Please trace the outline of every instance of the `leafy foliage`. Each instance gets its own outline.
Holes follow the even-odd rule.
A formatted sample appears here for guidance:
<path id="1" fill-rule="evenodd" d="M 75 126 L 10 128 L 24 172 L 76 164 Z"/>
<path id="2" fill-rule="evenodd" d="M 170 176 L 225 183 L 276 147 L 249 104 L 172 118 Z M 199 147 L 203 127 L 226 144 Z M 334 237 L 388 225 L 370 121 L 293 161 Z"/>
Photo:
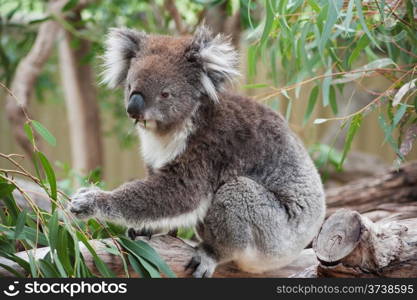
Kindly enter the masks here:
<path id="1" fill-rule="evenodd" d="M 246 30 L 249 43 L 247 50 L 247 89 L 270 88 L 269 92 L 262 99 L 278 110 L 277 100 L 282 98 L 287 105 L 283 114 L 291 121 L 293 103 L 307 84 L 311 85 L 303 121 L 304 126 L 339 121 L 346 130 L 344 149 L 340 152 L 327 145 L 316 143 L 309 150 L 319 168 L 328 163 L 338 169 L 342 167 L 354 140 L 366 117 L 371 114 L 378 114 L 378 122 L 387 142 L 397 156 L 396 163 L 401 163 L 411 151 L 417 136 L 417 88 L 415 74 L 417 64 L 416 1 L 306 0 L 180 0 L 175 2 L 188 33 L 198 24 L 206 9 L 218 6 L 225 8 L 228 16 L 240 11 L 241 29 Z M 33 160 L 37 175 L 24 174 L 47 192 L 51 202 L 51 211 L 41 210 L 16 182 L 10 172 L 0 170 L 0 255 L 16 262 L 25 270 L 25 275 L 0 264 L 17 276 L 48 277 L 109 277 L 114 275 L 96 253 L 91 241 L 97 239 L 112 238 L 116 243 L 105 243 L 106 251 L 121 258 L 127 277 L 129 265 L 143 277 L 175 276 L 149 245 L 142 241 L 133 242 L 124 237 L 124 228 L 110 223 L 102 224 L 94 220 L 83 222 L 74 219 L 63 210 L 68 200 L 64 193 L 71 193 L 75 182 L 83 185 L 92 182 L 100 184 L 100 170 L 94 170 L 87 176 L 75 175 L 70 166 L 60 164 L 66 179 L 57 182 L 56 172 L 44 153 L 37 149 L 34 137 L 34 131 L 53 147 L 57 140 L 41 123 L 28 119 L 23 129 L 34 148 Z M 56 16 L 49 15 L 44 0 L 5 0 L 0 3 L 0 81 L 8 86 L 19 62 L 32 47 L 38 28 L 43 22 L 54 19 L 77 38 L 90 40 L 93 46 L 83 59 L 83 63 L 99 66 L 98 54 L 102 52 L 102 40 L 109 26 L 125 26 L 163 34 L 176 33 L 174 16 L 165 9 L 163 0 L 151 1 L 97 1 L 82 10 L 80 21 L 69 22 Z M 116 121 L 105 129 L 108 134 L 116 135 L 124 146 L 132 145 L 131 126 L 120 103 L 121 94 L 111 97 L 105 87 L 98 87 L 98 95 L 102 109 L 112 113 Z M 61 100 L 55 55 L 38 79 L 35 93 L 41 102 L 46 91 Z M 339 99 L 347 84 L 370 93 L 374 99 L 357 111 L 346 115 Z M 14 254 L 21 250 L 27 250 L 48 245 L 51 249 L 45 257 L 37 259 L 31 254 L 28 262 Z M 261 63 L 268 68 L 272 85 L 254 82 Z M 382 91 L 369 90 L 365 80 L 373 75 L 387 83 Z M 97 271 L 89 269 L 80 251 L 80 244 L 85 246 L 93 257 Z M 16 189 L 22 192 L 29 205 L 28 209 L 20 209 L 12 194 Z M 311 118 L 318 107 L 328 107 L 333 117 Z M 78 0 L 69 0 L 62 10 L 69 13 Z M 190 238 L 194 231 L 181 229 L 182 236 Z M 14 160 L 12 155 L 1 158 Z M 18 168 L 14 172 L 26 173 Z"/>
<path id="2" fill-rule="evenodd" d="M 401 162 L 405 158 L 399 151 L 401 138 L 408 129 L 416 124 L 417 120 L 416 110 L 414 105 L 416 89 L 415 74 L 417 63 L 416 14 L 417 1 L 407 1 L 311 0 L 306 1 L 290 0 L 275 1 L 271 0 L 263 0 L 264 17 L 254 27 L 253 42 L 248 49 L 248 78 L 253 80 L 259 58 L 270 69 L 274 84 L 286 87 L 271 87 L 272 92 L 263 97 L 264 101 L 273 97 L 282 96 L 290 101 L 287 106 L 291 107 L 292 99 L 287 92 L 294 90 L 297 99 L 300 89 L 307 83 L 314 83 L 310 96 L 304 118 L 304 125 L 309 120 L 315 107 L 319 105 L 325 107 L 329 106 L 336 117 L 315 119 L 314 124 L 338 120 L 342 121 L 342 126 L 350 125 L 339 167 L 342 165 L 351 146 L 353 138 L 361 124 L 360 120 L 372 112 L 376 112 L 386 140 L 392 147 Z M 355 84 L 357 89 L 364 90 L 374 95 L 374 99 L 359 111 L 343 116 L 339 116 L 340 110 L 336 99 L 347 83 Z M 369 91 L 362 82 L 369 76 L 378 76 L 389 83 L 384 91 Z M 285 72 L 275 72 L 278 63 Z M 385 119 L 385 106 L 390 112 Z M 394 138 L 394 131 L 399 131 L 398 138 Z M 321 91 L 321 103 L 316 100 Z"/>
<path id="3" fill-rule="evenodd" d="M 25 277 L 27 273 L 32 277 L 115 277 L 116 275 L 103 261 L 98 255 L 93 245 L 92 239 L 100 239 L 111 238 L 115 243 L 100 241 L 109 253 L 120 257 L 124 265 L 125 276 L 129 277 L 128 264 L 143 277 L 160 277 L 161 272 L 170 277 L 175 277 L 175 275 L 155 251 L 144 241 L 131 241 L 125 237 L 126 228 L 121 227 L 111 223 L 103 224 L 93 220 L 86 222 L 75 219 L 65 208 L 67 204 L 68 197 L 58 189 L 54 169 L 44 154 L 36 150 L 34 158 L 35 165 L 41 166 L 45 178 L 33 176 L 25 170 L 10 156 L 2 156 L 15 164 L 19 172 L 33 181 L 45 190 L 51 202 L 51 211 L 41 210 L 25 191 L 14 179 L 9 173 L 11 171 L 0 170 L 0 220 L 0 256 L 7 258 L 15 262 L 24 270 L 25 275 L 5 265 L 0 264 L 0 268 L 4 268 L 19 277 Z M 55 141 L 55 137 L 40 123 L 30 119 L 25 125 L 25 131 L 36 149 L 32 129 L 33 127 L 47 142 Z M 49 247 L 49 251 L 41 258 L 37 257 L 31 252 L 27 252 L 29 256 L 28 262 L 19 257 L 15 253 L 23 250 L 27 251 L 38 247 Z M 86 263 L 80 248 L 82 243 L 91 254 L 97 271 L 90 269 Z M 21 209 L 16 203 L 13 192 L 17 188 L 28 203 L 30 208 Z"/>

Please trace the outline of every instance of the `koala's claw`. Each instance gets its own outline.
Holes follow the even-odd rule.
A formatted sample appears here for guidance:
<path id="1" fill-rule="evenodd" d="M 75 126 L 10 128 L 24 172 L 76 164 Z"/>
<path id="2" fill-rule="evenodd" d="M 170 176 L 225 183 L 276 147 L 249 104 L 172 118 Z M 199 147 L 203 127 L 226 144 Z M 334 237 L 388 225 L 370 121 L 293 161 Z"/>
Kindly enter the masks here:
<path id="1" fill-rule="evenodd" d="M 148 239 L 149 240 L 152 238 L 153 232 L 150 230 L 145 229 L 137 230 L 133 228 L 129 228 L 127 232 L 128 237 L 132 240 L 134 240 L 139 236 L 146 236 Z"/>
<path id="2" fill-rule="evenodd" d="M 189 262 L 185 267 L 186 272 L 188 270 L 192 271 L 192 276 L 196 278 L 207 278 L 212 277 L 213 274 L 217 265 L 217 261 L 210 254 L 206 252 L 203 248 L 197 247 L 196 252 L 193 256 Z"/>
<path id="3" fill-rule="evenodd" d="M 189 270 L 193 272 L 193 274 L 196 269 L 201 263 L 201 257 L 198 255 L 194 255 L 190 260 L 186 266 L 185 267 L 185 271 L 187 271 Z"/>
<path id="4" fill-rule="evenodd" d="M 76 217 L 80 219 L 84 219 L 89 218 L 94 216 L 96 212 L 96 206 L 95 199 L 96 195 L 99 190 L 96 188 L 81 188 L 72 196 L 72 200 L 69 205 L 69 211 Z"/>
<path id="5" fill-rule="evenodd" d="M 169 231 L 168 234 L 169 235 L 173 237 L 177 237 L 178 235 L 178 229 L 173 229 Z"/>
<path id="6" fill-rule="evenodd" d="M 133 228 L 128 228 L 127 232 L 127 236 L 132 240 L 135 240 L 137 235 L 136 232 L 137 231 Z"/>

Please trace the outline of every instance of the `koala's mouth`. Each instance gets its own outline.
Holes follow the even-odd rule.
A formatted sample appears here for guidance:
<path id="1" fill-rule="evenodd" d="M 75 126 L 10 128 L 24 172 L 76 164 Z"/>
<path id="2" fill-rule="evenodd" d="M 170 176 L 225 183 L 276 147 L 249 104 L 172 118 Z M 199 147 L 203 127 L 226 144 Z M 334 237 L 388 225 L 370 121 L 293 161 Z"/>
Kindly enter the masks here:
<path id="1" fill-rule="evenodd" d="M 135 119 L 135 125 L 139 125 L 141 127 L 146 128 L 147 122 L 147 120 L 141 119 Z"/>
<path id="2" fill-rule="evenodd" d="M 137 125 L 142 128 L 147 129 L 151 129 L 155 127 L 156 126 L 156 122 L 152 120 L 139 119 L 135 119 L 135 125 Z"/>

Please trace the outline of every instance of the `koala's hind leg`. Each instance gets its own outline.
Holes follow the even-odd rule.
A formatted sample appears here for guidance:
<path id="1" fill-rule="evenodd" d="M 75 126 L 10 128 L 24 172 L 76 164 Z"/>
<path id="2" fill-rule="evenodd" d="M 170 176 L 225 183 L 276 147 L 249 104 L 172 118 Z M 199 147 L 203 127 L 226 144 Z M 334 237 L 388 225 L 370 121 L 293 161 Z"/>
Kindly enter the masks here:
<path id="1" fill-rule="evenodd" d="M 244 177 L 240 177 L 223 185 L 217 192 L 202 224 L 197 229 L 202 242 L 197 248 L 196 255 L 188 266 L 194 270 L 193 277 L 211 277 L 217 264 L 233 261 L 244 271 L 258 273 L 287 264 L 298 254 L 293 250 L 301 250 L 304 246 L 297 245 L 294 248 L 294 239 L 291 235 L 298 235 L 288 222 L 288 217 L 273 193 L 251 179 Z"/>

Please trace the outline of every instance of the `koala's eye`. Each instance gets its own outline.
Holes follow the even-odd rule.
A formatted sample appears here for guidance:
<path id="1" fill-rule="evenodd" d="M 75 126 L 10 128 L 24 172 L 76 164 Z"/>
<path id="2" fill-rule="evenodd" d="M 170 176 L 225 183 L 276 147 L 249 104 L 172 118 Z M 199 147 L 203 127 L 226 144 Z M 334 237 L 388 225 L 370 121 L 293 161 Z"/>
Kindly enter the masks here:
<path id="1" fill-rule="evenodd" d="M 169 98 L 170 94 L 171 93 L 165 92 L 161 92 L 161 97 L 167 99 L 165 98 Z"/>

